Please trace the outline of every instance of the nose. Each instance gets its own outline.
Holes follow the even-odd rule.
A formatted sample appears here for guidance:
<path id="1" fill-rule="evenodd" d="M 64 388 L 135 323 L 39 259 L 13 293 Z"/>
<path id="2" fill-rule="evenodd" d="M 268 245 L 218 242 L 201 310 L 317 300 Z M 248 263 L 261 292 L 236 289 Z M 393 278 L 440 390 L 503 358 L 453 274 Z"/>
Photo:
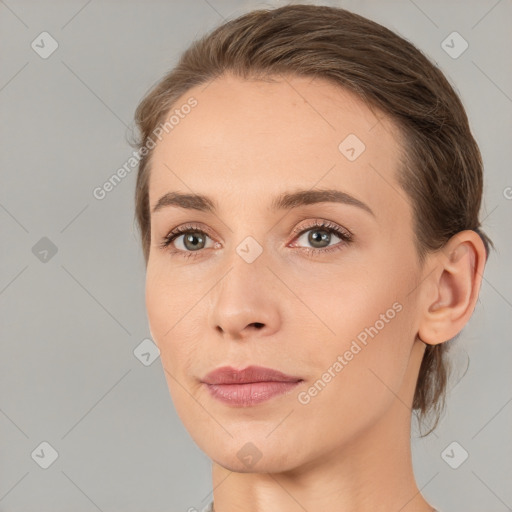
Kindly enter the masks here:
<path id="1" fill-rule="evenodd" d="M 273 274 L 267 267 L 263 258 L 249 263 L 237 257 L 232 260 L 232 265 L 227 274 L 212 291 L 212 299 L 210 303 L 210 325 L 223 337 L 235 340 L 243 340 L 253 336 L 262 337 L 270 336 L 280 328 L 281 316 L 280 304 L 282 303 L 278 289 L 278 281 Z"/>
<path id="2" fill-rule="evenodd" d="M 242 328 L 236 328 L 233 321 L 229 326 L 227 322 L 223 322 L 223 325 L 217 325 L 216 328 L 220 333 L 228 333 L 231 337 L 241 339 L 245 336 L 249 336 L 245 334 L 243 335 L 237 333 L 253 329 L 253 331 L 261 330 L 267 325 L 260 322 L 253 322 L 248 324 L 244 327 L 242 321 Z"/>

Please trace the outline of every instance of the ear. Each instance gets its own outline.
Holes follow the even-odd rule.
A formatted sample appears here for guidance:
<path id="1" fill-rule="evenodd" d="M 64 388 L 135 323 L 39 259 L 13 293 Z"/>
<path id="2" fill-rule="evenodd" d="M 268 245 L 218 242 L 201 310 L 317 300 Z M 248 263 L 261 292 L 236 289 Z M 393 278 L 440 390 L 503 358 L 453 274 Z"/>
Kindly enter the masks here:
<path id="1" fill-rule="evenodd" d="M 458 334 L 469 320 L 475 308 L 481 285 L 486 259 L 485 247 L 480 237 L 474 230 L 464 230 L 453 236 L 441 250 L 432 254 L 434 270 L 429 274 L 425 290 L 418 333 L 420 339 L 431 346 L 450 340 Z"/>

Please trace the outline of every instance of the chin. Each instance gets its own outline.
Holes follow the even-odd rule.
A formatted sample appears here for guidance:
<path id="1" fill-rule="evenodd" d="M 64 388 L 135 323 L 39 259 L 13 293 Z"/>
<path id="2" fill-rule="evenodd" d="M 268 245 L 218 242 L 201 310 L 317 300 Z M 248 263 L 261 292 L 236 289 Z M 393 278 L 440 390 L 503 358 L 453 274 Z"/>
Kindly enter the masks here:
<path id="1" fill-rule="evenodd" d="M 294 469 L 299 462 L 300 455 L 297 449 L 299 442 L 294 442 L 291 436 L 287 438 L 281 433 L 276 432 L 269 434 L 270 430 L 266 428 L 259 431 L 255 429 L 246 429 L 242 431 L 230 428 L 227 422 L 226 427 L 229 433 L 223 431 L 207 437 L 204 434 L 204 428 L 193 432 L 189 431 L 195 443 L 212 461 L 229 470 L 241 473 L 277 473 Z"/>
<path id="2" fill-rule="evenodd" d="M 216 457 L 211 457 L 212 461 L 230 471 L 240 473 L 265 474 L 282 473 L 295 469 L 297 464 L 289 460 L 284 460 L 288 457 L 284 454 L 275 454 L 275 456 L 263 457 L 253 464 L 240 460 L 237 455 L 229 457 L 224 454 L 222 456 Z"/>

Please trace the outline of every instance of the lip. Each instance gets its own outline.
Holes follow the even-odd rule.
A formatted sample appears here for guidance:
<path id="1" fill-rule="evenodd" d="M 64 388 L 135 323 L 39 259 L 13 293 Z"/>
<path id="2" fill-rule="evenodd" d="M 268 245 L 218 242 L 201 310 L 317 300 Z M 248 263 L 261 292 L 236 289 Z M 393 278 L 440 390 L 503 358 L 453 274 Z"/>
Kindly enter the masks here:
<path id="1" fill-rule="evenodd" d="M 253 365 L 241 370 L 238 370 L 230 366 L 226 366 L 218 368 L 207 374 L 201 381 L 207 384 L 241 384 L 261 382 L 297 382 L 302 380 L 300 377 L 288 375 L 274 369 Z"/>
<path id="2" fill-rule="evenodd" d="M 224 366 L 209 373 L 201 380 L 213 397 L 227 404 L 239 407 L 253 406 L 290 391 L 304 380 L 300 377 L 288 375 L 274 369 L 257 366 L 252 366 L 239 370 L 229 366 Z"/>

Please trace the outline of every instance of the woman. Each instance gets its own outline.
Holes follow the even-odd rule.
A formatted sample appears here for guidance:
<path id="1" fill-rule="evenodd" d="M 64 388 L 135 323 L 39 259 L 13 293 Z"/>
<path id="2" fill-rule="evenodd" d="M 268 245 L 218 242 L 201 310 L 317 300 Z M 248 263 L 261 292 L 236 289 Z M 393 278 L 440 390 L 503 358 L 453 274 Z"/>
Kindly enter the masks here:
<path id="1" fill-rule="evenodd" d="M 254 11 L 226 23 L 192 45 L 177 64 L 145 97 L 136 111 L 141 156 L 136 189 L 136 212 L 146 264 L 146 304 L 151 333 L 159 348 L 169 390 L 179 416 L 195 442 L 212 460 L 213 499 L 207 510 L 253 512 L 319 510 L 425 512 L 435 510 L 418 491 L 411 462 L 410 425 L 413 410 L 435 427 L 442 409 L 447 375 L 446 350 L 470 318 L 477 301 L 490 241 L 480 229 L 479 214 L 482 191 L 482 160 L 461 102 L 443 74 L 413 45 L 379 24 L 342 9 L 309 5 L 291 5 L 275 9 Z"/>

